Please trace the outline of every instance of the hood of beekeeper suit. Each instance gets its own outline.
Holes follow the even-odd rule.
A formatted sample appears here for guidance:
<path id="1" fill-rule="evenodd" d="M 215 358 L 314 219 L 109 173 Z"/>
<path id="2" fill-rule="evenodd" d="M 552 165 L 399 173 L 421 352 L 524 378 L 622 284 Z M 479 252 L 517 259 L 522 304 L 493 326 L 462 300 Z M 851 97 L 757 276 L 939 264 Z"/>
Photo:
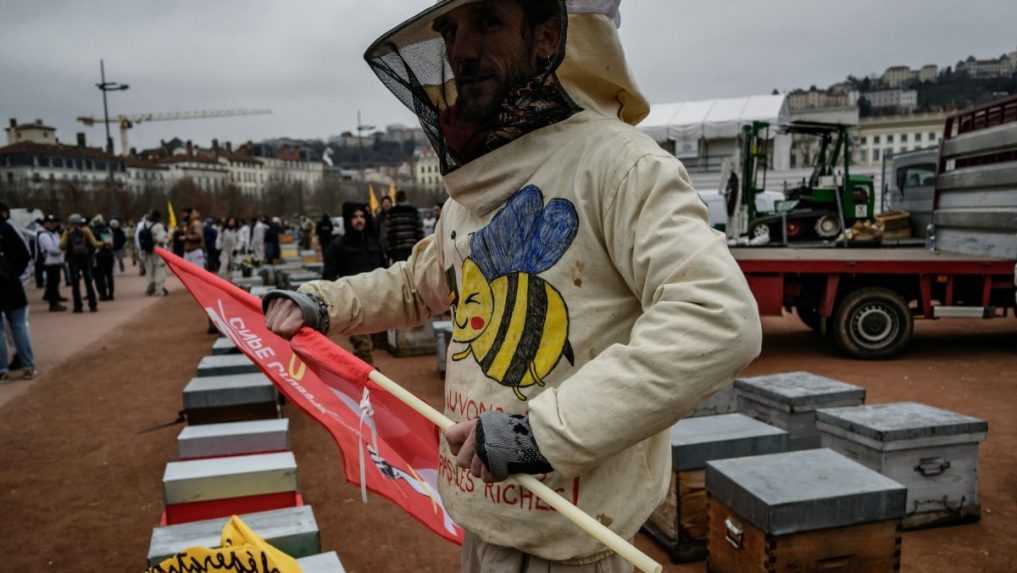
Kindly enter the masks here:
<path id="1" fill-rule="evenodd" d="M 617 29 L 620 24 L 619 0 L 515 0 L 522 3 L 540 1 L 559 4 L 562 39 L 554 56 L 538 63 L 535 75 L 507 87 L 505 95 L 483 125 L 472 124 L 457 113 L 458 92 L 455 75 L 446 55 L 446 44 L 434 25 L 442 17 L 465 5 L 505 0 L 443 0 L 383 35 L 370 46 L 365 55 L 366 60 L 381 80 L 419 119 L 440 160 L 442 174 L 446 174 L 471 161 L 533 131 L 564 120 L 583 110 L 613 116 L 632 125 L 642 120 L 649 111 L 649 103 L 639 91 L 626 63 Z"/>

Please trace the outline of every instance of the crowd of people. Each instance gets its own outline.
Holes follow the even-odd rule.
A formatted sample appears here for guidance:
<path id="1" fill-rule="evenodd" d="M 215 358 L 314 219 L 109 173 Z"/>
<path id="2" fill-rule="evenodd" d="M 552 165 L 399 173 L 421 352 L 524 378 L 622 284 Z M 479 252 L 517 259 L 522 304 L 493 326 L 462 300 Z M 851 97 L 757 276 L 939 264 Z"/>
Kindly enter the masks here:
<path id="1" fill-rule="evenodd" d="M 10 370 L 21 370 L 25 379 L 36 376 L 28 326 L 28 299 L 23 285 L 33 276 L 51 312 L 98 313 L 100 303 L 116 300 L 116 272 L 125 273 L 129 263 L 146 280 L 145 295 L 162 296 L 170 294 L 165 285 L 168 270 L 155 248 L 164 248 L 193 263 L 228 278 L 242 267 L 277 263 L 281 258 L 283 235 L 290 235 L 303 251 L 320 248 L 324 263 L 323 278 L 334 279 L 373 270 L 408 258 L 414 245 L 434 228 L 441 206 L 422 217 L 419 209 L 408 202 L 404 192 L 398 192 L 394 200 L 385 196 L 376 215 L 366 205 L 351 203 L 344 205 L 342 220 L 338 222 L 325 213 L 317 224 L 305 217 L 290 225 L 277 216 L 204 218 L 198 209 L 185 208 L 173 229 L 158 208 L 135 222 L 95 215 L 72 214 L 64 221 L 55 214 L 41 216 L 23 229 L 8 224 L 9 208 L 0 203 L 0 292 L 3 296 L 0 312 L 6 319 L 8 336 L 0 336 L 0 356 L 7 357 L 7 338 L 15 345 L 14 365 L 0 359 L 0 381 L 8 380 Z M 358 356 L 370 361 L 372 348 L 370 337 L 354 337 Z"/>
<path id="2" fill-rule="evenodd" d="M 79 214 L 72 214 L 65 225 L 56 215 L 49 215 L 42 219 L 40 228 L 35 231 L 34 241 L 29 242 L 37 287 L 45 289 L 44 300 L 48 302 L 50 312 L 60 312 L 68 310 L 62 303 L 69 301 L 60 291 L 61 277 L 71 290 L 74 313 L 83 313 L 86 299 L 90 312 L 98 312 L 98 302 L 115 300 L 115 270 L 119 265 L 120 273 L 125 272 L 124 258 L 127 245 L 127 235 L 119 220 L 113 218 L 107 223 L 102 215 L 96 215 L 89 220 Z"/>
<path id="3" fill-rule="evenodd" d="M 371 212 L 367 204 L 347 203 L 343 208 L 344 233 L 333 238 L 333 226 L 329 216 L 323 216 L 316 229 L 323 256 L 323 280 L 333 280 L 372 271 L 408 259 L 414 246 L 428 233 L 419 209 L 408 202 L 404 192 L 397 192 L 394 205 L 389 197 L 384 198 L 376 218 Z M 373 343 L 370 335 L 352 335 L 350 341 L 356 356 L 368 363 L 373 363 Z M 432 222 L 440 216 L 440 205 L 434 209 Z M 430 232 L 435 227 L 431 221 Z"/>

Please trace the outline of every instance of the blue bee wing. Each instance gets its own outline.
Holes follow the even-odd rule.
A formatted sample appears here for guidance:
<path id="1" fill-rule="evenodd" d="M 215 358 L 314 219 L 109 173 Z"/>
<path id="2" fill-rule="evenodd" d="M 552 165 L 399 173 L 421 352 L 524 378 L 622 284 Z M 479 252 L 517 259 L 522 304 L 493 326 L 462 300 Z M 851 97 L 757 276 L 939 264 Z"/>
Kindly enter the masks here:
<path id="1" fill-rule="evenodd" d="M 526 245 L 526 250 L 523 260 L 523 271 L 534 274 L 542 273 L 558 262 L 572 244 L 578 229 L 578 215 L 571 201 L 559 198 L 549 201 L 532 226 Z"/>
<path id="2" fill-rule="evenodd" d="M 518 258 L 523 254 L 530 228 L 544 206 L 542 192 L 536 186 L 527 186 L 511 196 L 502 210 L 496 214 L 488 225 L 471 237 L 471 248 L 470 257 L 479 267 L 484 276 L 489 280 L 515 272 L 520 271 Z"/>
<path id="3" fill-rule="evenodd" d="M 575 237 L 578 226 L 578 216 L 572 203 L 563 199 L 554 199 L 544 206 L 542 192 L 535 186 L 529 184 L 511 197 L 505 206 L 486 227 L 471 237 L 471 258 L 489 280 L 515 272 L 540 273 L 554 265 L 570 246 Z"/>

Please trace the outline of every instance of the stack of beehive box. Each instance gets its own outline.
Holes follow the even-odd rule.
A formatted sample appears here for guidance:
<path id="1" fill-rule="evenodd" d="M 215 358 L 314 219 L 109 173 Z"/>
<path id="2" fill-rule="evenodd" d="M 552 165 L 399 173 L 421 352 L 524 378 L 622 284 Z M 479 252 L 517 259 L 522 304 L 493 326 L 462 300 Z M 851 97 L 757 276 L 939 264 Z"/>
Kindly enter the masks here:
<path id="1" fill-rule="evenodd" d="M 160 525 L 153 530 L 147 559 L 150 567 L 190 547 L 213 547 L 218 544 L 221 530 L 231 515 L 237 515 L 271 545 L 296 558 L 305 573 L 333 573 L 345 571 L 334 552 L 322 554 L 318 527 L 311 507 L 304 505 L 299 493 L 297 464 L 289 445 L 289 420 L 280 416 L 279 397 L 273 384 L 225 337 L 214 342 L 211 354 L 200 361 L 196 375 L 184 388 L 183 401 L 187 425 L 177 437 L 177 460 L 167 464 L 163 477 L 164 513 Z"/>
<path id="2" fill-rule="evenodd" d="M 679 422 L 671 431 L 674 474 L 667 496 L 644 528 L 668 549 L 674 561 L 708 560 L 708 570 L 714 573 L 737 572 L 838 570 L 851 571 L 899 571 L 903 529 L 969 522 L 978 519 L 977 450 L 988 429 L 985 421 L 910 402 L 865 406 L 865 389 L 802 371 L 735 380 L 735 385 L 705 400 L 690 417 Z"/>

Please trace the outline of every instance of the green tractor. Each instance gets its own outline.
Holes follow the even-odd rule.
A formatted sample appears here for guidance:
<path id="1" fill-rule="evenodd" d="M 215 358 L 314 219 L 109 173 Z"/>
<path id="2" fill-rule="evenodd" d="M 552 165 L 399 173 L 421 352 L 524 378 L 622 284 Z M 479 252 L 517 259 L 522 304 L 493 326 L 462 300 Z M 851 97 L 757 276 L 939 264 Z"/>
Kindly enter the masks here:
<path id="1" fill-rule="evenodd" d="M 813 122 L 794 122 L 781 128 L 783 133 L 804 135 L 819 138 L 819 148 L 811 175 L 799 185 L 785 190 L 786 200 L 776 202 L 774 212 L 758 212 L 754 197 L 764 189 L 769 125 L 764 122 L 756 122 L 743 127 L 739 148 L 741 177 L 731 177 L 728 181 L 729 216 L 737 223 L 733 232 L 748 239 L 749 244 L 764 244 L 774 242 L 831 241 L 839 238 L 844 230 L 860 220 L 871 220 L 874 216 L 875 197 L 873 177 L 850 174 L 851 138 L 848 125 Z M 757 185 L 761 170 L 763 185 Z"/>

